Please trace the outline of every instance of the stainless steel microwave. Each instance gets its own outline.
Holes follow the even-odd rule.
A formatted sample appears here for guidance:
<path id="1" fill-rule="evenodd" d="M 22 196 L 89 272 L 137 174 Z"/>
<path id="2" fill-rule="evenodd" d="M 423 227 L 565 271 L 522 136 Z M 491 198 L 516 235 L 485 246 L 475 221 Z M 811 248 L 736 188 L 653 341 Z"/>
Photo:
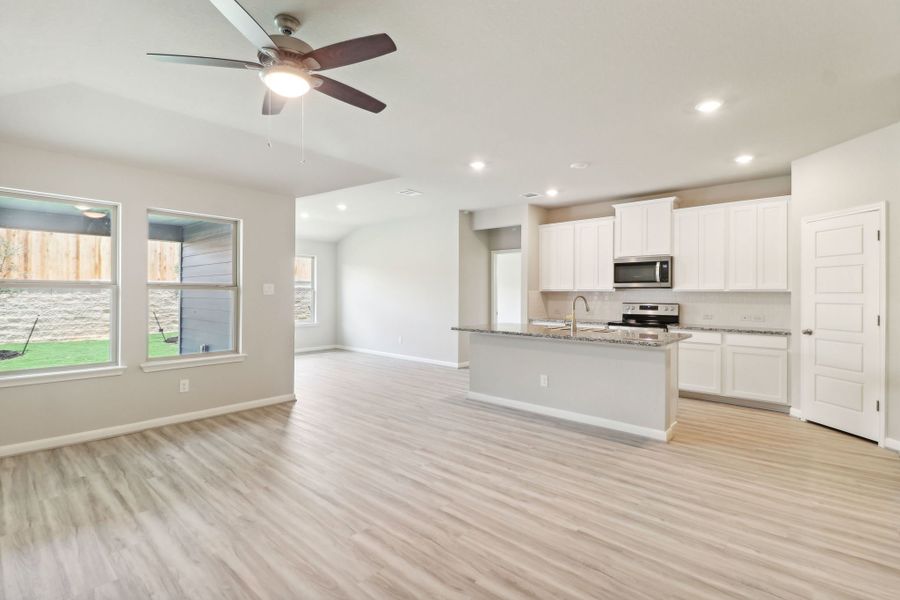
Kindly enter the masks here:
<path id="1" fill-rule="evenodd" d="M 646 256 L 644 257 L 630 257 L 615 259 L 614 264 L 614 288 L 672 288 L 672 256 Z"/>

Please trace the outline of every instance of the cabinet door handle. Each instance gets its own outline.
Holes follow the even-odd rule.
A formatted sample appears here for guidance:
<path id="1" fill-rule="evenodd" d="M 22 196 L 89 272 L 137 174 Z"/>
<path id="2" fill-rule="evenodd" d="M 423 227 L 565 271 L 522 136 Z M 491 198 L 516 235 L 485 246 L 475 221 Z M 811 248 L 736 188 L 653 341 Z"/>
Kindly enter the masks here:
<path id="1" fill-rule="evenodd" d="M 813 334 L 813 330 L 811 329 L 805 329 L 800 332 L 804 335 L 811 335 Z"/>

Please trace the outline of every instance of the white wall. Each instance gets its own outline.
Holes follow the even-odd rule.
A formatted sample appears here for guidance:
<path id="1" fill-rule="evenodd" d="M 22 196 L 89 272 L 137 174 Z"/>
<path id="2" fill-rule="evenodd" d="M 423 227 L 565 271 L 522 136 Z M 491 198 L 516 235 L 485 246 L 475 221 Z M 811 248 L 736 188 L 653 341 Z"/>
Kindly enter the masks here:
<path id="1" fill-rule="evenodd" d="M 294 200 L 256 191 L 117 163 L 0 142 L 0 186 L 69 195 L 121 203 L 122 254 L 122 357 L 128 369 L 122 376 L 4 388 L 0 389 L 0 446 L 110 427 L 293 393 L 292 313 L 292 259 L 294 252 Z M 147 314 L 147 209 L 153 207 L 181 210 L 243 219 L 243 349 L 247 355 L 245 362 L 144 374 L 139 366 L 146 358 Z M 178 394 L 178 381 L 190 377 L 191 392 Z M 275 283 L 274 296 L 262 296 L 263 282 Z"/>
<path id="2" fill-rule="evenodd" d="M 896 265 L 900 263 L 900 243 L 896 238 L 900 237 L 900 122 L 792 162 L 793 186 L 791 220 L 791 284 L 795 300 L 792 305 L 792 335 L 799 337 L 801 328 L 800 315 L 801 280 L 800 263 L 800 230 L 802 217 L 868 204 L 886 202 L 888 219 L 887 235 L 888 265 L 887 299 L 888 313 L 885 318 L 887 330 L 887 387 L 886 412 L 888 437 L 900 441 L 900 349 L 900 276 L 896 276 Z M 793 399 L 799 404 L 799 354 L 792 357 Z"/>
<path id="3" fill-rule="evenodd" d="M 337 287 L 336 283 L 337 271 L 337 242 L 306 240 L 298 238 L 295 244 L 296 256 L 316 256 L 316 324 L 295 324 L 294 345 L 296 351 L 333 346 L 337 344 Z"/>
<path id="4" fill-rule="evenodd" d="M 455 365 L 459 362 L 457 334 L 449 329 L 459 321 L 459 215 L 458 210 L 442 209 L 424 216 L 365 226 L 350 233 L 338 243 L 337 260 L 338 284 L 338 343 L 342 346 L 418 358 Z"/>

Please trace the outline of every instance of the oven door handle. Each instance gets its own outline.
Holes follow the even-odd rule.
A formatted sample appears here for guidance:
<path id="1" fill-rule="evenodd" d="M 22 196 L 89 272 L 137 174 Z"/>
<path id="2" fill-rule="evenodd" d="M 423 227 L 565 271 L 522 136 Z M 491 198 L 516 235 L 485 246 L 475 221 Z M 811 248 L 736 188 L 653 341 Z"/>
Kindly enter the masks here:
<path id="1" fill-rule="evenodd" d="M 657 283 L 661 283 L 661 261 L 656 261 L 655 272 L 656 281 Z"/>

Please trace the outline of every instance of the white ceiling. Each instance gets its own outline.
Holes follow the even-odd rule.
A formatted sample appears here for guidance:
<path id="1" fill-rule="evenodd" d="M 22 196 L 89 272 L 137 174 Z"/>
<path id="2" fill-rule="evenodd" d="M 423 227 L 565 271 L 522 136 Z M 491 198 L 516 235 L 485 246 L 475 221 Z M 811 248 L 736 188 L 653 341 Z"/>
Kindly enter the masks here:
<path id="1" fill-rule="evenodd" d="M 408 215 L 436 206 L 472 209 L 525 202 L 520 193 L 558 187 L 563 193 L 549 204 L 566 204 L 787 173 L 791 160 L 900 119 L 900 2 L 893 0 L 561 0 L 550 2 L 502 0 L 245 0 L 245 7 L 266 27 L 278 11 L 295 13 L 305 21 L 298 35 L 315 47 L 371 33 L 388 32 L 398 44 L 398 53 L 328 73 L 388 103 L 386 111 L 376 116 L 314 93 L 305 100 L 306 163 L 298 164 L 299 106 L 268 121 L 259 115 L 263 87 L 254 73 L 156 63 L 143 56 L 149 51 L 254 59 L 253 49 L 206 0 L 54 0 L 22 2 L 3 0 L 0 42 L 0 135 L 225 179 L 303 198 L 298 204 L 312 216 L 301 225 L 311 237 L 336 238 L 360 223 Z M 717 115 L 700 115 L 691 109 L 701 98 L 720 97 L 727 103 Z M 474 175 L 466 164 L 476 157 L 489 162 L 485 172 Z M 758 157 L 749 166 L 737 166 L 731 159 L 744 151 Z M 410 186 L 425 195 L 409 199 L 395 193 Z M 569 170 L 572 161 L 591 161 L 590 170 Z M 332 209 L 340 201 L 350 206 L 344 214 Z M 270 150 L 265 143 L 268 128 L 275 143 Z"/>

